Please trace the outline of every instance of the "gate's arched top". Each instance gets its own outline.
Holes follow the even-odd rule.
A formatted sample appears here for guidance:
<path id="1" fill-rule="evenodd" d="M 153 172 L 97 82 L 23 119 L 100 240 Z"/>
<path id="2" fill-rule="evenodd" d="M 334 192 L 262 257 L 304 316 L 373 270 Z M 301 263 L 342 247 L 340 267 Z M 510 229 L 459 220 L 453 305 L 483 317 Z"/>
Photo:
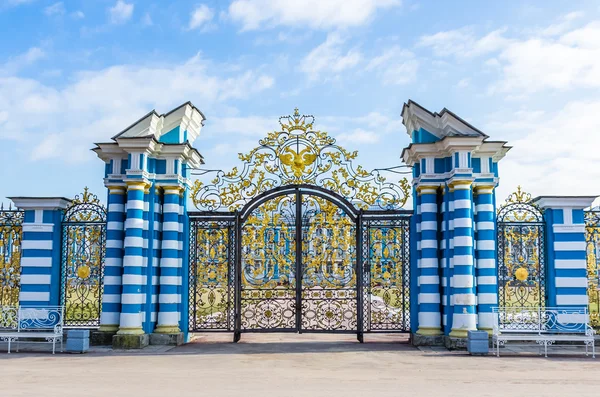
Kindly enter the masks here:
<path id="1" fill-rule="evenodd" d="M 98 198 L 95 194 L 90 193 L 87 187 L 85 187 L 83 192 L 75 196 L 69 207 L 66 208 L 63 222 L 69 222 L 73 223 L 84 222 L 106 222 L 106 209 L 100 202 Z"/>
<path id="2" fill-rule="evenodd" d="M 498 208 L 497 215 L 497 222 L 539 223 L 543 223 L 544 221 L 542 209 L 532 202 L 532 197 L 530 193 L 524 192 L 519 184 L 516 191 L 510 194 L 504 203 Z"/>
<path id="3" fill-rule="evenodd" d="M 247 153 L 239 155 L 239 159 L 243 162 L 240 168 L 234 167 L 230 172 L 216 171 L 217 175 L 208 186 L 197 180 L 192 190 L 192 199 L 195 206 L 201 211 L 240 210 L 256 197 L 275 188 L 290 185 L 311 185 L 326 189 L 344 198 L 357 208 L 366 209 L 376 207 L 383 209 L 399 209 L 407 202 L 410 188 L 407 178 L 403 178 L 397 183 L 388 182 L 377 169 L 369 172 L 359 165 L 355 167 L 352 162 L 358 155 L 358 151 L 350 152 L 335 143 L 337 142 L 325 132 L 313 130 L 314 116 L 301 115 L 296 108 L 293 115 L 279 118 L 280 131 L 274 131 L 259 141 L 259 146 Z"/>

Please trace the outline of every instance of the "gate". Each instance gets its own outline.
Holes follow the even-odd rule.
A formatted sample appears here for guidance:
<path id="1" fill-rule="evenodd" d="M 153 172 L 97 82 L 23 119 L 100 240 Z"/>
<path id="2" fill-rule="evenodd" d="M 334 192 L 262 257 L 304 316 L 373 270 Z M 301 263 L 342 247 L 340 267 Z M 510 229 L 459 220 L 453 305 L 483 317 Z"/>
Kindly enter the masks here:
<path id="1" fill-rule="evenodd" d="M 590 325 L 597 329 L 600 328 L 600 249 L 600 209 L 594 208 L 585 212 L 586 245 L 587 259 L 587 271 L 588 283 L 587 292 L 589 300 Z"/>
<path id="2" fill-rule="evenodd" d="M 9 208 L 7 211 L 0 207 L 0 306 L 19 306 L 19 300 L 20 286 L 21 266 L 20 268 L 23 213 L 22 211 Z"/>
<path id="3" fill-rule="evenodd" d="M 545 223 L 541 209 L 531 203 L 531 195 L 522 191 L 520 185 L 516 192 L 512 193 L 503 205 L 499 208 L 497 216 L 498 228 L 498 269 L 499 303 L 500 307 L 509 308 L 545 308 L 546 302 L 545 230 Z"/>
<path id="4" fill-rule="evenodd" d="M 95 195 L 89 193 L 87 186 L 81 195 L 77 195 L 65 212 L 62 225 L 61 303 L 65 307 L 64 324 L 68 327 L 95 327 L 99 326 L 103 285 L 105 251 L 106 247 L 106 210 Z"/>
<path id="5" fill-rule="evenodd" d="M 397 184 L 387 182 L 378 169 L 368 173 L 360 166 L 353 168 L 352 161 L 358 154 L 339 147 L 326 133 L 312 130 L 314 117 L 300 115 L 296 109 L 295 115 L 280 118 L 281 131 L 273 132 L 259 142 L 260 146 L 239 158 L 244 163 L 230 172 L 216 171 L 216 176 L 208 186 L 197 180 L 192 193 L 192 200 L 200 212 L 190 213 L 189 331 L 234 331 L 236 341 L 242 332 L 328 332 L 357 333 L 361 341 L 363 332 L 379 331 L 410 332 L 409 297 L 409 212 L 401 209 L 408 199 L 409 185 L 405 177 Z M 395 167 L 387 171 L 402 173 Z"/>

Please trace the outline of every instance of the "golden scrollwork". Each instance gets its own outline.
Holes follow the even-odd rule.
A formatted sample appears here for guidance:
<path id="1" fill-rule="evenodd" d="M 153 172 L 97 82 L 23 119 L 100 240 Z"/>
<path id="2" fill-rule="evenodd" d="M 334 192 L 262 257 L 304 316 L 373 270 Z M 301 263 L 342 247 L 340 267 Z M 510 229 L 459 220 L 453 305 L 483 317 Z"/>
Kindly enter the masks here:
<path id="1" fill-rule="evenodd" d="M 534 203 L 532 203 L 532 197 L 530 193 L 523 191 L 519 184 L 516 191 L 510 194 L 502 205 L 497 210 L 499 222 L 543 222 L 543 214 L 541 209 Z"/>
<path id="2" fill-rule="evenodd" d="M 409 198 L 410 186 L 406 177 L 396 183 L 388 182 L 381 174 L 380 170 L 366 171 L 361 165 L 354 167 L 352 162 L 358 155 L 357 151 L 351 152 L 337 145 L 335 140 L 325 132 L 313 130 L 314 117 L 309 115 L 301 115 L 296 108 L 292 116 L 279 117 L 280 128 L 259 141 L 259 146 L 245 154 L 240 154 L 239 158 L 243 163 L 241 168 L 235 167 L 229 172 L 219 171 L 209 185 L 196 180 L 191 193 L 193 203 L 199 210 L 213 211 L 225 208 L 231 211 L 238 210 L 257 195 L 279 186 L 305 184 L 319 186 L 330 190 L 350 200 L 359 208 L 367 209 L 372 206 L 388 209 L 401 208 Z"/>
<path id="3" fill-rule="evenodd" d="M 590 324 L 596 328 L 600 328 L 600 257 L 598 254 L 600 246 L 600 213 L 597 209 L 585 212 L 587 264 L 587 275 L 588 281 L 587 292 L 589 300 Z"/>
<path id="4" fill-rule="evenodd" d="M 0 208 L 0 306 L 18 306 L 19 302 L 20 282 L 21 267 L 20 269 L 22 230 L 23 212 L 10 209 L 7 212 Z"/>
<path id="5" fill-rule="evenodd" d="M 65 211 L 65 215 L 64 220 L 68 222 L 102 222 L 106 220 L 106 210 L 104 206 L 100 201 L 96 195 L 91 193 L 86 186 L 81 194 L 76 195 L 69 206 Z"/>

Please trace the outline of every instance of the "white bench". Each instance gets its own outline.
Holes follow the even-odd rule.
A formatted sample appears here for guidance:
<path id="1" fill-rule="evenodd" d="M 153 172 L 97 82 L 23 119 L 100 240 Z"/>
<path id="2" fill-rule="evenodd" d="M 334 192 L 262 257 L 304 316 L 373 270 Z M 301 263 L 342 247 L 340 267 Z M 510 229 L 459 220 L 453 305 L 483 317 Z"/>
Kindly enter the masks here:
<path id="1" fill-rule="evenodd" d="M 585 344 L 587 356 L 591 347 L 593 357 L 595 358 L 594 330 L 589 324 L 589 314 L 586 308 L 569 309 L 565 308 L 496 308 L 492 310 L 495 315 L 492 339 L 497 357 L 500 353 L 500 346 L 515 341 L 536 343 L 540 349 L 540 354 L 543 345 L 545 357 L 547 357 L 548 346 L 560 344 L 566 342 L 574 343 L 579 342 Z"/>
<path id="2" fill-rule="evenodd" d="M 62 306 L 26 306 L 14 307 L 2 306 L 0 309 L 0 341 L 8 342 L 8 353 L 11 353 L 11 344 L 16 341 L 17 343 L 17 353 L 19 341 L 24 340 L 34 341 L 37 339 L 42 339 L 49 343 L 52 343 L 52 353 L 55 354 L 56 341 L 60 341 L 62 352 L 63 342 L 63 313 L 64 311 Z"/>

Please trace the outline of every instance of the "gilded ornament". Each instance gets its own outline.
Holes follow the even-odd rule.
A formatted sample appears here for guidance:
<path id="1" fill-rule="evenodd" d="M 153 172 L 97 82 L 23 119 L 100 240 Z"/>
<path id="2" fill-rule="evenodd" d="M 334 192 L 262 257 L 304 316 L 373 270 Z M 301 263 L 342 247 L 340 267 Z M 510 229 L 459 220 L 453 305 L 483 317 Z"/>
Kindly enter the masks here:
<path id="1" fill-rule="evenodd" d="M 518 280 L 523 281 L 527 280 L 528 276 L 528 272 L 526 268 L 520 267 L 522 268 L 518 268 L 515 273 L 515 276 Z"/>

